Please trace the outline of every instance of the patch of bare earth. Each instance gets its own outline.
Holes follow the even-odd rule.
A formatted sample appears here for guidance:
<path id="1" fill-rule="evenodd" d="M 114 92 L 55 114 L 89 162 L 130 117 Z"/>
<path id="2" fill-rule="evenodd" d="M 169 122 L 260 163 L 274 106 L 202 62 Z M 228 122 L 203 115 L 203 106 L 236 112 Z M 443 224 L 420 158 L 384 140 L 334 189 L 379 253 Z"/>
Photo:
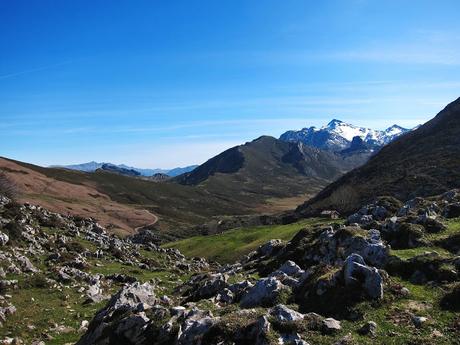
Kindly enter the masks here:
<path id="1" fill-rule="evenodd" d="M 112 200 L 108 195 L 101 193 L 91 186 L 71 183 L 55 180 L 35 171 L 18 165 L 13 162 L 0 158 L 0 170 L 4 171 L 8 178 L 16 184 L 20 191 L 19 201 L 39 205 L 52 211 L 64 214 L 79 215 L 85 217 L 93 217 L 101 224 L 114 232 L 124 235 L 134 232 L 136 229 L 148 224 L 152 224 L 157 221 L 157 217 L 149 211 L 118 203 Z"/>
<path id="2" fill-rule="evenodd" d="M 265 213 L 273 213 L 296 209 L 296 207 L 312 197 L 314 195 L 308 194 L 302 194 L 297 196 L 284 198 L 272 198 L 267 200 L 265 204 L 259 205 L 256 208 L 258 212 Z"/>

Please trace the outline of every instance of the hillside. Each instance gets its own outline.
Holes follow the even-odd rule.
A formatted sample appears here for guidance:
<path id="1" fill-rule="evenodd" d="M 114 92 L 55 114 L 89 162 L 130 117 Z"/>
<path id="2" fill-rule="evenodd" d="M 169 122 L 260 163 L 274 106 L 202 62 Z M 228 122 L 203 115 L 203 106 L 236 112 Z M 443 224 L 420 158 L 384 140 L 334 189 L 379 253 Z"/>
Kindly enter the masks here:
<path id="1" fill-rule="evenodd" d="M 356 166 L 362 164 L 366 157 L 359 154 L 349 154 L 343 155 L 325 151 L 298 143 L 289 143 L 265 136 L 248 143 L 226 150 L 190 172 L 169 180 L 165 178 L 152 179 L 139 176 L 138 172 L 109 164 L 105 164 L 94 172 L 87 172 L 58 168 L 46 168 L 7 159 L 0 159 L 0 168 L 22 189 L 21 201 L 36 203 L 57 212 L 94 217 L 110 230 L 129 234 L 145 225 L 154 226 L 162 238 L 171 239 L 194 235 L 194 226 L 207 222 L 217 217 L 280 212 L 292 208 L 307 197 L 316 193 L 332 181 Z"/>
<path id="2" fill-rule="evenodd" d="M 20 198 L 21 202 L 29 202 L 44 206 L 56 212 L 67 213 L 95 218 L 107 227 L 111 231 L 127 234 L 144 225 L 151 224 L 158 215 L 159 220 L 155 225 L 156 230 L 160 230 L 160 235 L 166 239 L 186 236 L 186 229 L 193 225 L 204 223 L 211 217 L 219 215 L 232 215 L 256 212 L 257 203 L 263 203 L 263 199 L 256 196 L 252 198 L 224 198 L 211 194 L 207 191 L 193 186 L 184 186 L 176 183 L 164 182 L 158 182 L 101 171 L 90 173 L 54 168 L 45 168 L 21 162 L 4 159 L 0 159 L 0 170 L 4 171 L 19 187 L 21 191 Z"/>
<path id="3" fill-rule="evenodd" d="M 136 207 L 136 205 L 118 202 L 107 194 L 97 189 L 93 183 L 82 183 L 91 175 L 81 172 L 44 168 L 0 158 L 0 171 L 4 172 L 7 177 L 14 182 L 20 192 L 19 201 L 40 205 L 56 212 L 97 218 L 100 223 L 115 232 L 127 234 L 132 232 L 137 227 L 156 221 L 156 216 Z"/>
<path id="4" fill-rule="evenodd" d="M 262 196 L 266 198 L 281 198 L 298 195 L 302 193 L 312 194 L 318 191 L 327 184 L 353 168 L 363 163 L 367 158 L 356 155 L 344 156 L 297 143 L 284 142 L 268 136 L 263 136 L 251 142 L 231 148 L 212 158 L 189 173 L 177 177 L 175 181 L 185 185 L 197 185 L 216 195 Z"/>
<path id="5" fill-rule="evenodd" d="M 391 205 L 374 204 L 363 207 L 363 215 L 375 215 L 371 225 L 364 216 L 358 222 L 351 218 L 346 221 L 309 219 L 297 224 L 234 231 L 219 236 L 196 238 L 189 241 L 206 245 L 200 253 L 228 264 L 222 265 L 199 257 L 187 258 L 176 249 L 157 247 L 147 232 L 122 239 L 112 235 L 92 219 L 57 214 L 33 205 L 21 205 L 0 194 L 0 277 L 0 344 L 26 344 L 133 345 L 166 344 L 190 345 L 205 344 L 269 345 L 282 344 L 456 344 L 458 339 L 460 300 L 458 241 L 460 235 L 459 190 L 405 204 L 396 201 Z M 178 242 L 167 246 L 182 247 L 192 255 L 197 248 L 191 243 Z"/>
<path id="6" fill-rule="evenodd" d="M 20 200 L 41 205 L 57 212 L 96 218 L 100 222 L 111 231 L 123 234 L 131 233 L 145 225 L 154 226 L 162 239 L 172 239 L 195 235 L 193 226 L 207 222 L 215 217 L 252 214 L 263 212 L 273 213 L 291 208 L 303 198 L 316 192 L 334 178 L 343 172 L 340 161 L 332 153 L 323 153 L 316 149 L 302 148 L 293 144 L 281 142 L 273 138 L 265 137 L 243 146 L 244 164 L 232 173 L 225 173 L 222 165 L 211 175 L 198 185 L 188 185 L 169 180 L 161 179 L 153 181 L 143 178 L 126 176 L 101 169 L 94 172 L 86 172 L 57 168 L 45 168 L 21 162 L 0 158 L 0 169 L 20 187 L 21 193 Z M 220 161 L 230 165 L 235 163 L 223 153 L 209 162 Z M 211 164 L 205 164 L 197 169 L 199 174 Z M 320 160 L 330 163 L 324 167 Z M 295 152 L 299 157 L 291 157 Z"/>
<path id="7" fill-rule="evenodd" d="M 303 214 L 309 214 L 321 209 L 336 209 L 342 212 L 350 212 L 358 208 L 360 204 L 367 202 L 377 196 L 388 195 L 402 200 L 406 200 L 415 196 L 425 196 L 437 194 L 460 186 L 460 98 L 447 106 L 433 119 L 417 129 L 397 139 L 386 146 L 363 166 L 348 173 L 322 191 L 314 198 L 299 207 L 297 211 Z"/>

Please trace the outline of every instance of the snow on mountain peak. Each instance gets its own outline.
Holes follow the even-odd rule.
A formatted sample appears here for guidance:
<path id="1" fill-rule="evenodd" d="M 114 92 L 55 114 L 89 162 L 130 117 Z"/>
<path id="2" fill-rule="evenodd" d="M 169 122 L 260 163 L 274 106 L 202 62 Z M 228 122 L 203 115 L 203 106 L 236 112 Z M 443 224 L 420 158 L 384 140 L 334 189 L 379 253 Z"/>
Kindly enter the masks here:
<path id="1" fill-rule="evenodd" d="M 327 126 L 322 127 L 322 129 L 327 131 L 338 135 L 350 142 L 351 142 L 356 135 L 363 139 L 370 133 L 374 130 L 370 130 L 372 129 L 358 127 L 342 121 L 340 120 L 334 119 L 328 123 Z"/>
<path id="2" fill-rule="evenodd" d="M 337 119 L 332 119 L 327 125 L 320 128 L 313 127 L 305 128 L 300 131 L 289 131 L 281 135 L 280 139 L 286 141 L 302 142 L 307 145 L 334 151 L 342 150 L 349 147 L 354 137 L 360 137 L 365 143 L 369 144 L 373 147 L 383 146 L 393 140 L 400 135 L 408 131 L 408 130 L 397 125 L 394 125 L 384 130 L 376 130 L 369 128 L 359 127 L 342 121 Z"/>

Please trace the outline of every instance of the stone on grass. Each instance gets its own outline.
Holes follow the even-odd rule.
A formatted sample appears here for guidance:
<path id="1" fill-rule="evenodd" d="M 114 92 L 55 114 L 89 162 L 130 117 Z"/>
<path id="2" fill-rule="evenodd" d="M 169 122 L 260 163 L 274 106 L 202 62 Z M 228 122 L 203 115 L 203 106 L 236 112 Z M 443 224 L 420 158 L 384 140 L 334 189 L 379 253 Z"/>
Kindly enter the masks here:
<path id="1" fill-rule="evenodd" d="M 322 331 L 327 334 L 331 334 L 337 332 L 341 330 L 341 325 L 340 321 L 336 320 L 333 318 L 327 318 L 322 321 Z"/>
<path id="2" fill-rule="evenodd" d="M 269 277 L 258 280 L 254 287 L 251 288 L 242 298 L 240 304 L 243 308 L 249 308 L 257 306 L 272 305 L 274 304 L 277 298 L 281 293 L 281 292 L 289 290 L 289 288 L 283 284 L 277 279 L 273 277 Z"/>
<path id="3" fill-rule="evenodd" d="M 363 325 L 358 331 L 361 335 L 365 335 L 376 336 L 377 330 L 377 324 L 373 321 L 369 321 Z"/>
<path id="4" fill-rule="evenodd" d="M 304 315 L 294 310 L 293 310 L 282 304 L 277 305 L 271 309 L 270 314 L 275 317 L 275 319 L 281 322 L 288 322 L 302 320 L 304 317 Z"/>

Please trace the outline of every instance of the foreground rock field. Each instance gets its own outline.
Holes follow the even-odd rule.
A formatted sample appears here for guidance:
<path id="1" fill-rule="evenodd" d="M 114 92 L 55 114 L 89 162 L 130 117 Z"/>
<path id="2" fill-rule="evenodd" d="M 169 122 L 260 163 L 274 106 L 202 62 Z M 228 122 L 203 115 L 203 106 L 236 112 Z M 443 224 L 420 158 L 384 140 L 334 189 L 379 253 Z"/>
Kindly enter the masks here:
<path id="1" fill-rule="evenodd" d="M 343 220 L 331 220 L 305 227 L 288 242 L 274 239 L 232 264 L 223 265 L 200 258 L 186 258 L 176 249 L 165 249 L 156 245 L 157 238 L 148 231 L 123 239 L 110 234 L 93 219 L 63 216 L 32 205 L 20 205 L 1 195 L 0 202 L 0 344 L 251 344 L 457 344 L 460 333 L 460 286 L 459 282 L 460 256 L 460 194 L 455 190 L 436 197 L 412 199 L 405 204 L 393 198 L 382 197 Z"/>

